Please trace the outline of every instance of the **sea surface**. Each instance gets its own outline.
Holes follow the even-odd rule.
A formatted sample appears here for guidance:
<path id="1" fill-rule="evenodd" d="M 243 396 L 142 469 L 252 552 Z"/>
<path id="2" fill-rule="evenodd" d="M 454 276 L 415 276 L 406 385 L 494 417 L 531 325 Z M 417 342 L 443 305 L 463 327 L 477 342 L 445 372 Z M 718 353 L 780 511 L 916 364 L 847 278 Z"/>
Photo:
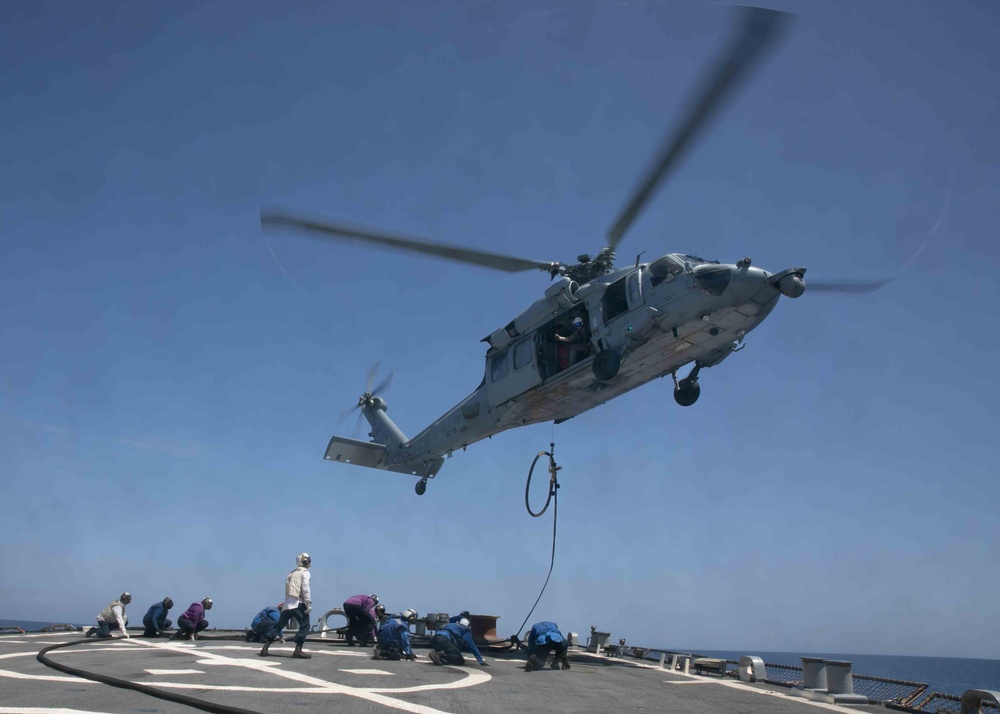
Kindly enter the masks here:
<path id="1" fill-rule="evenodd" d="M 782 664 L 801 667 L 801 656 L 822 657 L 827 659 L 852 662 L 852 673 L 925 683 L 929 685 L 926 695 L 933 691 L 960 696 L 968 689 L 983 689 L 1000 691 L 1000 660 L 961 658 L 888 655 L 873 655 L 830 653 L 763 652 L 708 650 L 689 650 L 690 652 L 716 658 L 737 660 L 744 655 L 760 656 L 766 663 Z"/>
<path id="2" fill-rule="evenodd" d="M 890 655 L 871 655 L 813 652 L 808 653 L 786 652 L 707 650 L 694 649 L 690 650 L 668 649 L 664 651 L 683 651 L 715 658 L 737 660 L 744 655 L 750 654 L 759 656 L 767 663 L 801 666 L 801 656 L 822 657 L 829 659 L 852 662 L 852 673 L 909 681 L 928 683 L 927 694 L 933 691 L 960 696 L 968 689 L 983 689 L 1000 691 L 1000 660 Z M 19 626 L 28 631 L 34 631 L 54 623 L 48 622 L 0 619 L 0 626 Z"/>

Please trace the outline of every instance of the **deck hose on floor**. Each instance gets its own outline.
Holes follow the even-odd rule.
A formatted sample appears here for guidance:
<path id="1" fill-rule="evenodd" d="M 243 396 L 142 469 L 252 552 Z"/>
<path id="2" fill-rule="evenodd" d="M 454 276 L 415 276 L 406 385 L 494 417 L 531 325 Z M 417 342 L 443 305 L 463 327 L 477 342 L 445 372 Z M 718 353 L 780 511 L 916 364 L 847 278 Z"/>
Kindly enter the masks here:
<path id="1" fill-rule="evenodd" d="M 49 652 L 61 648 L 92 644 L 88 639 L 74 642 L 56 644 L 45 648 L 37 654 L 36 659 L 44 665 L 53 669 L 75 676 L 124 689 L 129 689 L 144 694 L 169 701 L 193 707 L 201 710 L 218 714 L 261 714 L 260 712 L 219 704 L 171 692 L 151 686 L 137 683 L 72 667 L 54 661 L 46 656 Z"/>

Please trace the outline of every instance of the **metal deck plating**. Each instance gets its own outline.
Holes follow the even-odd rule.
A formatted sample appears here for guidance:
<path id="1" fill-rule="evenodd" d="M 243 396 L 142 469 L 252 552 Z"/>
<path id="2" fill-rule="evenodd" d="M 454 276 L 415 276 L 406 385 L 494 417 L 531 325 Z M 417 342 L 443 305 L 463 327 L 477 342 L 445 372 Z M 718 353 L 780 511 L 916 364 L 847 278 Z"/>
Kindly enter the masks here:
<path id="1" fill-rule="evenodd" d="M 779 687 L 666 671 L 658 666 L 570 650 L 571 670 L 525 672 L 523 653 L 483 653 L 490 666 L 434 666 L 421 648 L 416 662 L 371 660 L 371 650 L 320 640 L 306 642 L 311 660 L 291 660 L 292 644 L 273 646 L 271 657 L 258 658 L 259 645 L 243 642 L 240 633 L 214 632 L 194 643 L 140 638 L 94 641 L 51 651 L 47 655 L 52 661 L 90 673 L 112 677 L 140 686 L 196 698 L 211 707 L 219 705 L 256 712 L 346 712 L 481 713 L 523 711 L 572 712 L 661 711 L 678 712 L 784 712 L 800 714 L 821 709 L 844 711 L 848 709 L 792 697 Z M 0 714 L 12 712 L 191 712 L 191 706 L 61 673 L 44 665 L 37 657 L 40 651 L 55 644 L 82 641 L 81 633 L 55 633 L 0 636 Z M 850 709 L 887 711 L 880 705 Z"/>

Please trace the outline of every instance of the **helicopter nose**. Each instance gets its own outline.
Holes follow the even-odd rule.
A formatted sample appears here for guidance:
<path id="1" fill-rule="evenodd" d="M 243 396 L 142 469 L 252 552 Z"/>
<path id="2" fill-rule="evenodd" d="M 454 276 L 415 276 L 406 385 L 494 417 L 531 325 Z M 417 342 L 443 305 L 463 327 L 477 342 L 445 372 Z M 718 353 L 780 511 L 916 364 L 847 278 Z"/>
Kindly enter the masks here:
<path id="1" fill-rule="evenodd" d="M 740 302 L 746 302 L 751 300 L 758 294 L 761 289 L 769 284 L 770 274 L 763 269 L 746 265 L 733 265 L 728 267 L 731 273 L 731 282 L 726 296 Z"/>

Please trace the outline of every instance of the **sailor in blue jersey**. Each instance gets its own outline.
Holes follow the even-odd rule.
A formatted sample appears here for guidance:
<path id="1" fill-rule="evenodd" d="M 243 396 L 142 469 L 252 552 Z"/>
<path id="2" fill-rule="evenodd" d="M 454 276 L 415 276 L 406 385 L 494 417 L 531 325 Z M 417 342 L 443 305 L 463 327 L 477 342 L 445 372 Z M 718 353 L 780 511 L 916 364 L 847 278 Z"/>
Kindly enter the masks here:
<path id="1" fill-rule="evenodd" d="M 250 629 L 246 630 L 246 640 L 249 642 L 261 642 L 262 638 L 266 636 L 268 630 L 272 623 L 279 622 L 281 611 L 285 605 L 283 601 L 275 607 L 273 606 L 264 607 L 252 620 Z M 281 629 L 277 633 L 277 639 L 283 642 L 283 635 Z"/>
<path id="2" fill-rule="evenodd" d="M 440 666 L 445 664 L 464 665 L 465 661 L 461 653 L 461 648 L 463 644 L 472 652 L 481 666 L 489 666 L 483 658 L 472 637 L 468 619 L 463 618 L 459 622 L 447 624 L 442 628 L 431 638 L 430 643 L 433 649 L 429 656 L 433 663 Z"/>
<path id="3" fill-rule="evenodd" d="M 525 668 L 528 672 L 544 667 L 545 661 L 550 651 L 554 652 L 551 668 L 558 669 L 561 662 L 562 669 L 569 669 L 570 665 L 567 656 L 568 644 L 556 624 L 549 621 L 544 621 L 533 624 L 527 639 L 528 643 L 527 651 L 528 659 Z"/>
<path id="4" fill-rule="evenodd" d="M 145 628 L 142 637 L 158 637 L 162 635 L 165 630 L 171 627 L 172 621 L 167 618 L 168 611 L 173 607 L 174 603 L 170 597 L 166 597 L 163 601 L 156 603 L 150 607 L 143 618 L 143 623 Z"/>
<path id="5" fill-rule="evenodd" d="M 417 616 L 417 611 L 408 608 L 398 615 L 390 615 L 379 629 L 373 659 L 400 660 L 403 656 L 408 660 L 415 660 L 416 656 L 412 651 L 409 638 L 409 625 Z"/>
<path id="6" fill-rule="evenodd" d="M 471 617 L 469 611 L 465 610 L 458 615 L 450 617 L 448 623 L 454 623 L 458 622 L 463 619 L 469 620 Z"/>

